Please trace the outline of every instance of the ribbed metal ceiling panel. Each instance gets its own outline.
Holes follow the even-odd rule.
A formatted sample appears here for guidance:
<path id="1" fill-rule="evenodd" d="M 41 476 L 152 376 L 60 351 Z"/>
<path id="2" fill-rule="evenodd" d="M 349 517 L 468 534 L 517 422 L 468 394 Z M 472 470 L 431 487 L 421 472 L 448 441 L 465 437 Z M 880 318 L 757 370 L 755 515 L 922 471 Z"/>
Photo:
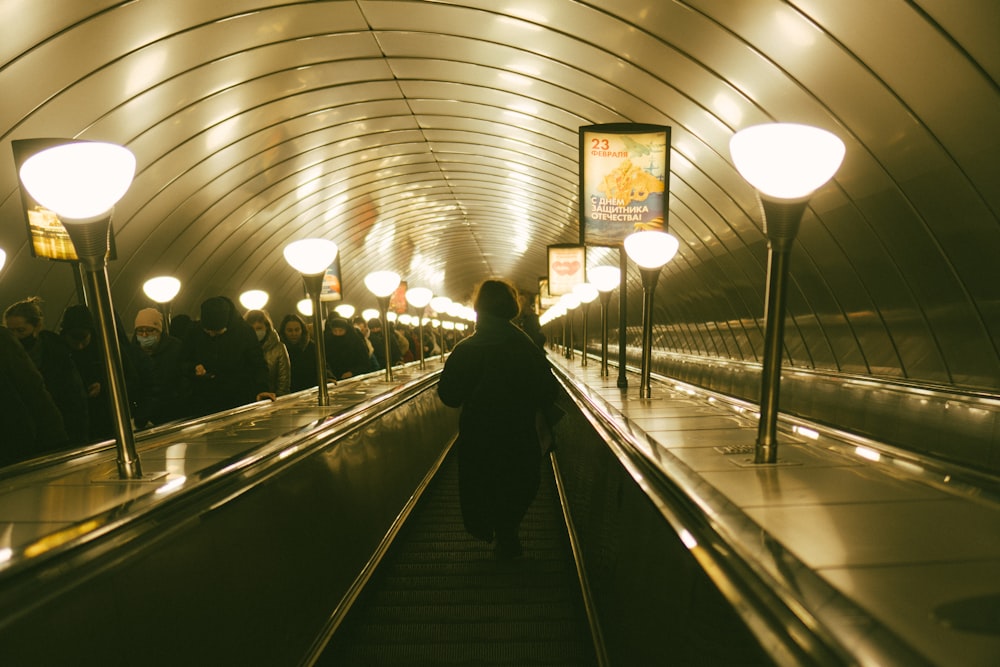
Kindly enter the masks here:
<path id="1" fill-rule="evenodd" d="M 109 265 L 116 303 L 126 323 L 146 303 L 140 284 L 153 274 L 174 273 L 184 284 L 173 310 L 192 313 L 207 296 L 263 287 L 272 293 L 271 313 L 280 318 L 301 294 L 301 284 L 279 253 L 290 240 L 321 234 L 339 243 L 346 297 L 360 307 L 374 304 L 361 283 L 368 271 L 387 267 L 456 299 L 466 299 L 478 280 L 500 274 L 529 289 L 546 270 L 546 245 L 577 240 L 577 132 L 580 125 L 610 122 L 662 123 L 673 127 L 669 227 L 682 240 L 679 256 L 665 268 L 654 306 L 658 348 L 722 359 L 759 359 L 766 245 L 754 195 L 729 162 L 728 139 L 739 128 L 771 120 L 810 123 L 834 131 L 848 146 L 841 172 L 812 199 L 793 253 L 786 352 L 790 365 L 1000 390 L 1000 289 L 994 259 L 1000 252 L 1000 53 L 996 41 L 1000 2 L 824 0 L 629 0 L 393 1 L 143 0 L 132 2 L 0 0 L 0 127 L 5 141 L 37 137 L 76 137 L 125 143 L 138 157 L 137 179 L 114 213 L 118 258 Z M 39 294 L 45 299 L 50 328 L 75 297 L 72 267 L 30 256 L 12 159 L 0 160 L 0 246 L 9 256 L 0 276 L 0 304 Z M 591 248 L 590 261 L 616 261 L 613 252 Z M 631 292 L 638 294 L 638 276 L 630 272 Z"/>

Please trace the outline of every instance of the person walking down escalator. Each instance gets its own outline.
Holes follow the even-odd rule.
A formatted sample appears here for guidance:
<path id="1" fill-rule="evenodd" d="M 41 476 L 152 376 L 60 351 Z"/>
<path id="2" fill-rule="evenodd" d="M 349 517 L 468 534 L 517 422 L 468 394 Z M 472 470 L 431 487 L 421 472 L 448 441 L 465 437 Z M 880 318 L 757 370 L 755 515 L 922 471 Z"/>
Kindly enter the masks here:
<path id="1" fill-rule="evenodd" d="M 541 454 L 537 429 L 538 415 L 552 406 L 557 396 L 558 386 L 542 350 L 520 329 L 510 321 L 518 314 L 517 293 L 513 286 L 501 280 L 487 280 L 478 288 L 474 303 L 477 319 L 475 333 L 457 344 L 448 357 L 438 385 L 438 395 L 446 406 L 460 408 L 458 447 L 460 505 L 466 530 L 475 537 L 495 543 L 496 557 L 506 560 L 520 556 L 519 524 L 539 489 Z"/>
<path id="2" fill-rule="evenodd" d="M 362 336 L 346 319 L 337 317 L 328 319 L 324 335 L 324 341 L 327 365 L 330 371 L 336 379 L 345 379 L 364 374 L 371 371 L 368 349 Z"/>
<path id="3" fill-rule="evenodd" d="M 45 386 L 52 397 L 61 414 L 70 445 L 81 445 L 89 441 L 90 419 L 86 392 L 82 379 L 68 347 L 56 333 L 46 329 L 41 299 L 37 297 L 31 297 L 8 306 L 4 313 L 4 325 L 12 331 L 44 379 Z"/>
<path id="4" fill-rule="evenodd" d="M 202 416 L 227 410 L 256 401 L 276 398 L 275 394 L 269 391 L 269 375 L 263 352 L 251 327 L 236 313 L 231 300 L 217 295 L 202 302 L 199 323 L 193 327 L 184 341 L 182 351 L 182 361 L 185 373 L 192 381 L 191 408 L 194 416 Z"/>
<path id="5" fill-rule="evenodd" d="M 291 371 L 288 351 L 275 330 L 268 314 L 261 310 L 248 310 L 244 316 L 245 321 L 250 324 L 263 351 L 269 374 L 269 391 L 279 396 L 289 394 L 291 385 Z"/>

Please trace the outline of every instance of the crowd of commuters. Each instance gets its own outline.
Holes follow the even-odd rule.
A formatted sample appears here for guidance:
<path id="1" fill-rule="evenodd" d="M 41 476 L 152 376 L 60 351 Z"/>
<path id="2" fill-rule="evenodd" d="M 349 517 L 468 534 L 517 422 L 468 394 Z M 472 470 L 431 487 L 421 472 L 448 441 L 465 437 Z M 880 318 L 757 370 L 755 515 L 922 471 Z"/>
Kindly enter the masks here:
<path id="1" fill-rule="evenodd" d="M 139 430 L 176 420 L 206 415 L 317 386 L 318 375 L 315 333 L 300 316 L 287 314 L 276 328 L 265 310 L 249 310 L 242 315 L 232 300 L 219 295 L 203 301 L 195 319 L 179 313 L 166 323 L 158 308 L 143 308 L 136 314 L 129 335 L 120 317 L 116 317 L 125 388 L 134 428 Z M 61 315 L 54 330 L 47 327 L 42 301 L 34 296 L 6 307 L 0 331 L 0 396 L 5 400 L 0 425 L 11 441 L 0 448 L 0 466 L 40 455 L 115 437 L 114 414 L 100 334 L 92 312 L 84 305 L 70 305 Z M 387 344 L 379 320 L 329 318 L 323 329 L 328 380 L 351 378 L 384 368 Z M 427 357 L 440 351 L 429 331 L 421 342 L 412 326 L 390 325 L 388 363 L 397 364 L 417 360 L 421 344 Z"/>
<path id="2" fill-rule="evenodd" d="M 551 432 L 551 411 L 559 388 L 545 358 L 545 341 L 530 299 L 519 297 L 515 288 L 502 280 L 487 280 L 477 290 L 474 306 L 478 317 L 474 334 L 452 346 L 437 389 L 443 404 L 460 409 L 458 446 L 459 494 L 465 528 L 472 536 L 493 543 L 497 556 L 506 560 L 522 555 L 518 526 L 539 489 L 542 443 Z M 202 302 L 196 321 L 179 314 L 168 325 L 158 308 L 142 308 L 135 316 L 130 337 L 117 317 L 123 376 L 134 428 L 139 430 L 167 422 L 225 411 L 243 405 L 314 387 L 318 381 L 316 335 L 299 315 L 287 314 L 276 329 L 265 310 L 249 310 L 241 316 L 233 301 L 218 295 Z M 63 311 L 56 333 L 47 329 L 41 301 L 36 296 L 13 304 L 4 311 L 0 339 L 0 428 L 4 434 L 0 466 L 115 436 L 115 427 L 101 334 L 88 307 L 74 304 Z M 421 340 L 413 327 L 392 325 L 384 332 L 381 320 L 357 317 L 352 321 L 336 316 L 327 318 L 323 330 L 326 378 L 337 381 L 396 365 L 441 352 L 430 332 Z"/>

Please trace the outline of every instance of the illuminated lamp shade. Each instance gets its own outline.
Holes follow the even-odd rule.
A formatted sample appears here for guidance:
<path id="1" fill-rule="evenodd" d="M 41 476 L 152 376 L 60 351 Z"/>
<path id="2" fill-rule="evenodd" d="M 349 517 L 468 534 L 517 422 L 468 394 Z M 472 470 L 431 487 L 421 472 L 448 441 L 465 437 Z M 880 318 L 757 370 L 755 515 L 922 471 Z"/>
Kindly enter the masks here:
<path id="1" fill-rule="evenodd" d="M 418 309 L 426 307 L 430 302 L 433 296 L 432 290 L 424 287 L 414 287 L 406 290 L 406 299 L 408 303 Z"/>
<path id="2" fill-rule="evenodd" d="M 581 301 L 580 297 L 572 293 L 567 293 L 560 297 L 559 303 L 568 310 L 573 310 L 581 305 Z"/>
<path id="3" fill-rule="evenodd" d="M 596 286 L 588 282 L 578 284 L 573 287 L 573 292 L 580 300 L 584 304 L 588 304 L 596 300 L 599 295 L 599 291 Z"/>
<path id="4" fill-rule="evenodd" d="M 436 296 L 431 299 L 430 304 L 431 308 L 437 313 L 443 313 L 447 311 L 448 306 L 452 303 L 450 298 L 443 296 Z"/>
<path id="5" fill-rule="evenodd" d="M 176 278 L 169 276 L 159 276 L 147 280 L 143 285 L 143 290 L 147 297 L 158 303 L 168 303 L 174 299 L 179 292 L 181 285 L 180 281 Z"/>
<path id="6" fill-rule="evenodd" d="M 380 313 L 377 309 L 373 309 L 369 308 L 362 311 L 361 316 L 367 321 L 372 319 L 376 319 L 380 317 Z"/>
<path id="7" fill-rule="evenodd" d="M 303 275 L 315 275 L 323 273 L 333 262 L 337 255 L 338 247 L 335 243 L 326 239 L 312 238 L 290 242 L 283 250 L 283 255 L 290 266 Z"/>
<path id="8" fill-rule="evenodd" d="M 349 320 L 354 314 L 356 310 L 354 306 L 350 304 L 340 304 L 334 308 L 334 312 L 341 317 Z"/>
<path id="9" fill-rule="evenodd" d="M 2 269 L 5 263 L 6 259 L 6 252 L 2 249 L 0 249 L 0 269 Z"/>
<path id="10" fill-rule="evenodd" d="M 311 299 L 305 298 L 298 301 L 296 305 L 298 312 L 305 317 L 311 317 L 313 313 L 313 307 Z"/>
<path id="11" fill-rule="evenodd" d="M 375 271 L 366 275 L 364 281 L 367 288 L 377 297 L 388 297 L 397 289 L 401 281 L 400 275 L 392 271 Z"/>
<path id="12" fill-rule="evenodd" d="M 53 211 L 65 222 L 94 220 L 106 216 L 127 191 L 135 174 L 136 161 L 134 155 L 125 147 L 110 143 L 90 141 L 77 141 L 47 148 L 29 157 L 22 165 L 20 171 L 21 182 L 30 195 L 42 206 Z"/>
<path id="13" fill-rule="evenodd" d="M 838 137 L 825 130 L 805 125 L 789 123 L 772 123 L 748 127 L 736 133 L 730 140 L 730 152 L 735 166 L 742 176 L 763 195 L 779 199 L 800 199 L 806 197 L 824 184 L 836 173 L 845 155 L 845 145 Z"/>
<path id="14" fill-rule="evenodd" d="M 607 266 L 599 266 L 588 270 L 588 277 L 590 282 L 601 292 L 609 292 L 620 286 L 621 272 L 618 267 Z"/>
<path id="15" fill-rule="evenodd" d="M 249 290 L 242 293 L 239 298 L 241 304 L 246 308 L 250 310 L 258 310 L 263 308 L 267 303 L 269 299 L 268 293 L 262 290 Z"/>
<path id="16" fill-rule="evenodd" d="M 639 231 L 625 237 L 624 242 L 626 252 L 631 259 L 642 268 L 651 269 L 658 269 L 671 260 L 678 250 L 680 242 L 673 235 L 658 231 Z"/>

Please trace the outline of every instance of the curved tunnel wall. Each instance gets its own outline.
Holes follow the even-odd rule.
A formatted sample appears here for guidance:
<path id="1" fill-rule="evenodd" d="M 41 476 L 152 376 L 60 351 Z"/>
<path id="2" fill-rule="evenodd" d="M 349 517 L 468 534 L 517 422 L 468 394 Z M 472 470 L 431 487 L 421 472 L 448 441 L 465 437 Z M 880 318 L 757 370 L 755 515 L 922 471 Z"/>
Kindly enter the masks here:
<path id="1" fill-rule="evenodd" d="M 813 197 L 793 252 L 785 351 L 790 366 L 996 393 L 1000 386 L 1000 290 L 995 258 L 1000 254 L 1000 49 L 995 45 L 1000 6 L 991 0 L 798 0 L 562 1 L 497 6 L 492 2 L 329 1 L 317 2 L 159 0 L 34 3 L 29 0 L 2 0 L 0 131 L 4 140 L 64 136 L 115 141 L 131 148 L 140 162 L 135 182 L 114 213 L 118 258 L 109 266 L 116 303 L 126 323 L 146 302 L 138 287 L 153 274 L 174 273 L 185 283 L 173 311 L 195 313 L 204 297 L 262 287 L 273 293 L 269 309 L 279 318 L 300 297 L 300 283 L 279 253 L 288 240 L 320 234 L 340 244 L 345 298 L 361 307 L 374 305 L 361 280 L 371 269 L 394 268 L 408 281 L 463 300 L 478 280 L 500 274 L 529 289 L 545 271 L 545 245 L 577 239 L 577 128 L 608 121 L 658 123 L 672 126 L 669 226 L 682 248 L 660 279 L 654 311 L 659 351 L 754 363 L 761 354 L 765 245 L 755 195 L 729 162 L 728 139 L 741 127 L 774 120 L 810 123 L 833 131 L 847 143 L 847 157 L 836 178 Z M 72 268 L 30 256 L 12 159 L 0 158 L 0 245 L 9 257 L 0 277 L 0 306 L 35 293 L 45 298 L 49 327 L 75 298 Z M 639 323 L 639 274 L 629 271 L 630 323 Z"/>

